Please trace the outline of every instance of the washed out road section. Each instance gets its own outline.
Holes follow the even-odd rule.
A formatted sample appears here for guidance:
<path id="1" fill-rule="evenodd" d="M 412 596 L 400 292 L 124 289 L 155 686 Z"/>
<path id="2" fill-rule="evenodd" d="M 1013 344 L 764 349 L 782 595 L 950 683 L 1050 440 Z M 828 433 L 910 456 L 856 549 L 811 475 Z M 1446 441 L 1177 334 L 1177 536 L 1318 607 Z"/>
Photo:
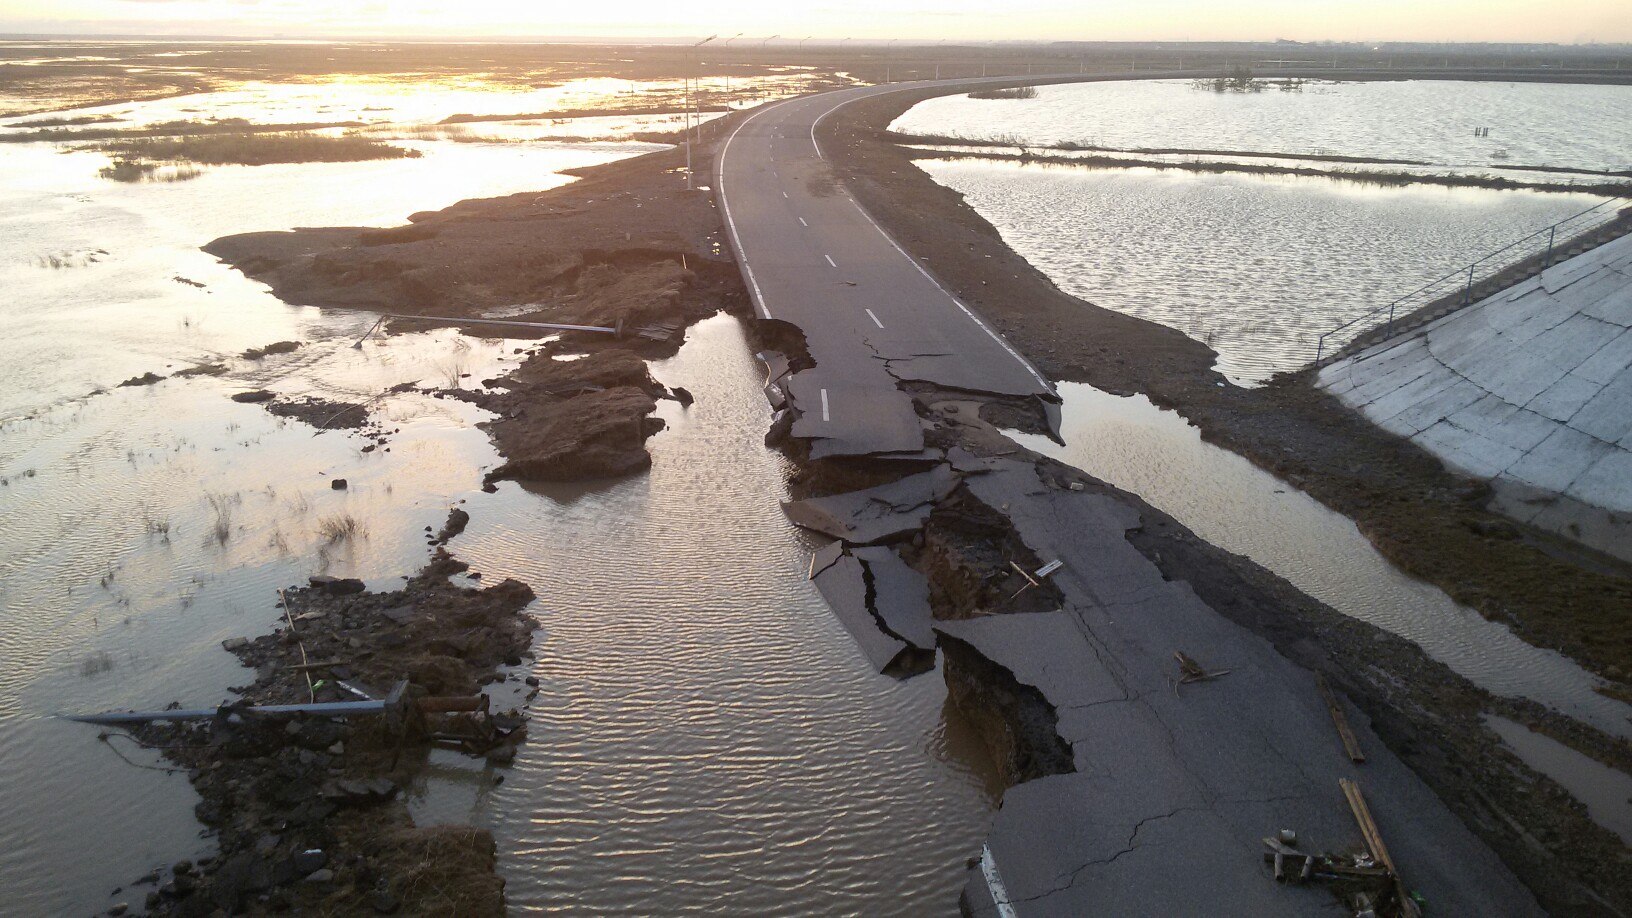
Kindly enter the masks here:
<path id="1" fill-rule="evenodd" d="M 946 638 L 986 659 L 1047 700 L 1074 768 L 1013 786 L 965 891 L 964 906 L 977 914 L 1175 914 L 1222 895 L 1260 914 L 1339 913 L 1338 900 L 1314 889 L 1289 890 L 1272 882 L 1261 863 L 1262 837 L 1293 827 L 1327 850 L 1348 850 L 1361 841 L 1338 780 L 1360 776 L 1416 887 L 1458 913 L 1536 914 L 1541 908 L 1509 870 L 1362 724 L 1369 762 L 1359 771 L 1344 754 L 1311 675 L 1207 605 L 1183 582 L 1170 581 L 1125 538 L 1142 521 L 1134 502 L 1044 480 L 1030 461 L 986 460 L 966 469 L 969 496 L 1004 516 L 1038 559 L 1056 562 L 1060 610 L 1001 616 L 977 609 L 974 618 L 934 625 Z M 902 384 L 999 396 L 1055 398 L 1051 387 L 1023 358 L 884 233 L 830 174 L 818 140 L 821 119 L 849 101 L 901 89 L 897 86 L 845 90 L 766 107 L 740 122 L 717 155 L 716 181 L 728 231 L 760 318 L 791 324 L 803 333 L 813 367 L 795 373 L 786 390 L 797 415 L 791 434 L 810 441 L 810 458 L 899 454 L 925 446 L 919 407 Z M 1177 692 L 1171 658 L 1186 648 L 1232 675 Z"/>

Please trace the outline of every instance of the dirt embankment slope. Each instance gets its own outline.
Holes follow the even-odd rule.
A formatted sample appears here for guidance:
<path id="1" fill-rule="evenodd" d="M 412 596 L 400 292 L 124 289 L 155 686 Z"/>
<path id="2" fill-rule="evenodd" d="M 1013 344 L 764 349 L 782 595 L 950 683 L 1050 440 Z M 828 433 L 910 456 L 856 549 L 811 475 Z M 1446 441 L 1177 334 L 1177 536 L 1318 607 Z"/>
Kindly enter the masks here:
<path id="1" fill-rule="evenodd" d="M 1239 453 L 1352 518 L 1390 560 L 1488 616 L 1506 622 L 1532 643 L 1560 649 L 1624 687 L 1632 671 L 1632 580 L 1556 558 L 1543 537 L 1522 532 L 1486 508 L 1487 488 L 1450 473 L 1435 458 L 1408 442 L 1381 431 L 1299 377 L 1281 378 L 1264 388 L 1248 390 L 1229 385 L 1213 370 L 1214 352 L 1175 330 L 1095 306 L 1063 292 L 1004 243 L 997 231 L 955 192 L 936 183 L 914 165 L 908 153 L 884 137 L 889 124 L 911 105 L 945 90 L 902 91 L 852 104 L 822 123 L 822 146 L 856 197 L 893 236 L 959 295 L 989 318 L 1052 379 L 1084 382 L 1117 394 L 1143 393 L 1159 406 L 1178 410 L 1209 440 Z"/>
<path id="2" fill-rule="evenodd" d="M 276 296 L 293 304 L 445 317 L 502 319 L 622 328 L 622 335 L 567 331 L 532 347 L 516 372 L 483 382 L 485 389 L 455 392 L 498 414 L 487 426 L 506 462 L 489 477 L 564 480 L 615 476 L 641 470 L 651 461 L 643 442 L 664 426 L 652 413 L 656 399 L 673 396 L 647 374 L 643 361 L 671 355 L 684 339 L 684 327 L 719 310 L 746 311 L 748 301 L 736 268 L 721 253 L 721 221 L 707 191 L 685 189 L 682 152 L 670 150 L 579 171 L 580 181 L 550 191 L 460 202 L 441 211 L 416 213 L 405 226 L 389 228 L 323 228 L 229 236 L 210 243 L 205 250 L 271 287 Z M 463 329 L 474 336 L 543 337 L 547 332 L 471 324 Z M 422 328 L 411 320 L 393 320 L 392 328 Z"/>

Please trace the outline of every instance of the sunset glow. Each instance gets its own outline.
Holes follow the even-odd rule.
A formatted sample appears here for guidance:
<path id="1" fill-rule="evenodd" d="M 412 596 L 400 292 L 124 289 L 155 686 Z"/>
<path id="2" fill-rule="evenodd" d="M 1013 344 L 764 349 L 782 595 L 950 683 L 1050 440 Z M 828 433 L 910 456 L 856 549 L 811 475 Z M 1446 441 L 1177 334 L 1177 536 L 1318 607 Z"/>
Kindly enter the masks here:
<path id="1" fill-rule="evenodd" d="M 178 36 L 491 38 L 550 39 L 592 37 L 646 38 L 745 33 L 744 44 L 777 34 L 782 41 L 898 38 L 940 41 L 1045 40 L 1240 40 L 1447 41 L 1609 43 L 1632 41 L 1632 18 L 1624 0 L 1568 0 L 1544 5 L 1527 0 L 1453 0 L 1441 3 L 1261 0 L 1247 6 L 1226 6 L 1199 0 L 1111 0 L 1090 4 L 1050 0 L 1010 0 L 1003 2 L 896 0 L 876 4 L 837 0 L 805 5 L 719 0 L 700 7 L 644 0 L 584 5 L 497 0 L 391 3 L 374 0 L 241 0 L 229 4 L 196 0 L 65 0 L 45 5 L 33 0 L 5 0 L 0 3 L 0 32 L 48 34 L 165 34 Z"/>

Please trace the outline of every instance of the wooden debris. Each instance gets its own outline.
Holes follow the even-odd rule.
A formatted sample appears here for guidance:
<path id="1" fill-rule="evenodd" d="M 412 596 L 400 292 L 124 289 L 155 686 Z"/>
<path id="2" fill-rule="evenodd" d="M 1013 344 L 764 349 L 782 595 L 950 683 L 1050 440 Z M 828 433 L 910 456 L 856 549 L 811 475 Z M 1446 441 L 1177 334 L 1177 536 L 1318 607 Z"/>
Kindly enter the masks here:
<path id="1" fill-rule="evenodd" d="M 1338 780 L 1358 825 L 1368 850 L 1377 863 L 1386 868 L 1391 877 L 1399 913 L 1406 918 L 1421 918 L 1421 911 L 1416 902 L 1410 895 L 1388 850 L 1357 782 L 1344 778 Z"/>
<path id="2" fill-rule="evenodd" d="M 1178 684 L 1210 680 L 1229 674 L 1232 670 L 1207 671 L 1196 661 L 1181 651 L 1175 651 L 1174 656 L 1178 663 L 1181 674 Z"/>
<path id="3" fill-rule="evenodd" d="M 1316 673 L 1316 683 L 1336 727 L 1345 750 L 1353 763 L 1364 763 L 1365 756 L 1359 745 L 1358 740 L 1350 726 L 1343 711 L 1323 673 Z"/>
<path id="4" fill-rule="evenodd" d="M 1008 598 L 1010 602 L 1026 591 L 1035 587 L 1040 586 L 1039 582 L 1029 573 L 1012 560 L 1008 564 L 1028 582 Z"/>
<path id="5" fill-rule="evenodd" d="M 338 666 L 345 665 L 346 661 L 338 659 L 329 659 L 331 660 L 317 661 L 299 664 L 287 667 L 290 671 L 303 672 L 321 669 L 329 669 Z"/>

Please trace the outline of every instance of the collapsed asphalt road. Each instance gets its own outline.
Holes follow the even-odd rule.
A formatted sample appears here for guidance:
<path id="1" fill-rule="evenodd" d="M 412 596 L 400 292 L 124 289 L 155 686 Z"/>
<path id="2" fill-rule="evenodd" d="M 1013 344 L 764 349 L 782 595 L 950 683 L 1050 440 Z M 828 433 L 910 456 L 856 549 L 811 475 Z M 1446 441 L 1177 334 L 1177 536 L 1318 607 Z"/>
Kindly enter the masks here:
<path id="1" fill-rule="evenodd" d="M 984 665 L 1009 682 L 965 702 L 992 707 L 1014 747 L 1011 789 L 964 894 L 965 907 L 977 914 L 1196 914 L 1218 910 L 1264 914 L 1353 913 L 1352 906 L 1320 888 L 1278 886 L 1263 861 L 1264 838 L 1294 828 L 1310 851 L 1355 852 L 1366 845 L 1338 779 L 1358 780 L 1406 882 L 1441 914 L 1525 915 L 1541 913 L 1534 895 L 1350 710 L 1367 762 L 1357 766 L 1346 753 L 1310 673 L 1207 604 L 1184 581 L 1171 581 L 1126 538 L 1142 524 L 1136 501 L 1082 477 L 1053 473 L 975 419 L 994 408 L 1051 427 L 1052 388 L 1018 353 L 886 237 L 828 172 L 814 134 L 818 121 L 843 103 L 900 87 L 866 87 L 798 99 L 763 109 L 741 122 L 717 156 L 717 188 L 728 231 L 760 317 L 797 328 L 804 353 L 767 355 L 769 400 L 793 419 L 786 432 L 830 481 L 927 475 L 849 493 L 789 504 L 793 520 L 836 539 L 813 559 L 811 574 L 876 666 L 911 671 L 930 624 L 948 656 L 947 675 Z M 965 583 L 949 583 L 960 568 L 979 568 L 963 550 L 934 545 L 933 516 L 953 503 L 995 516 L 1009 530 L 1016 578 L 999 568 Z M 1180 688 L 1175 651 L 1186 651 L 1228 675 Z M 888 554 L 928 577 L 904 577 Z M 1036 725 L 1052 716 L 1052 736 L 1038 739 Z"/>

